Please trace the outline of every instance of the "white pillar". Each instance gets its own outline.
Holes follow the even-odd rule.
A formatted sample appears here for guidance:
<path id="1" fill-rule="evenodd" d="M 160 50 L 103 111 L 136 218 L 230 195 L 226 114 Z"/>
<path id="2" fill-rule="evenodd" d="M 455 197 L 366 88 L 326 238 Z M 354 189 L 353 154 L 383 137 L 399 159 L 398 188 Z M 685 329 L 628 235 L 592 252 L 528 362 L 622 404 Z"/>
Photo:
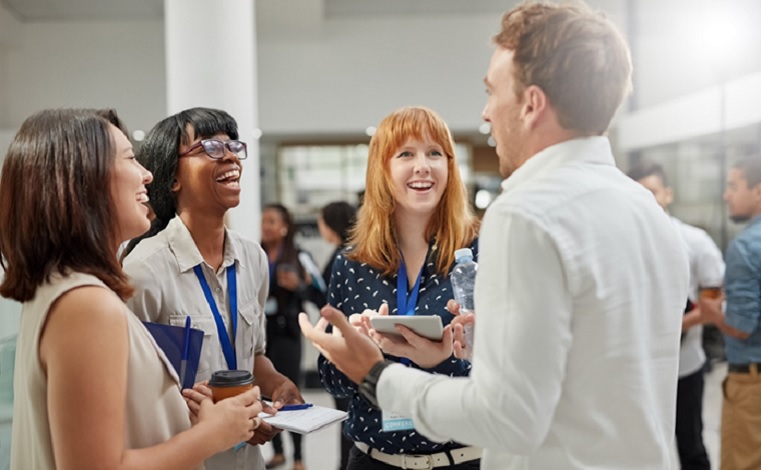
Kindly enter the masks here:
<path id="1" fill-rule="evenodd" d="M 240 206 L 231 211 L 228 221 L 231 227 L 254 240 L 260 240 L 260 225 L 261 219 L 258 135 L 254 133 L 258 125 L 257 102 L 255 12 L 254 0 L 164 0 L 165 12 L 167 99 L 167 112 L 173 114 L 191 107 L 207 107 L 225 110 L 236 119 L 239 129 L 240 139 L 248 143 L 248 159 L 243 162 L 244 169 L 241 179 L 242 192 Z"/>

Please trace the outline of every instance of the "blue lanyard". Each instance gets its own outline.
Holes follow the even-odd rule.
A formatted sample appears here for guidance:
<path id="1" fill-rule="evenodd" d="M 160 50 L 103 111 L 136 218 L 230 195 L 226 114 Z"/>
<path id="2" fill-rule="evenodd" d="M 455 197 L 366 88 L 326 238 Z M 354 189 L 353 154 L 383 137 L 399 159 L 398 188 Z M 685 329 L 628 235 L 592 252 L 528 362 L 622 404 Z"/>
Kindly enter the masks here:
<path id="1" fill-rule="evenodd" d="M 397 313 L 400 315 L 413 315 L 417 304 L 419 291 L 424 265 L 421 268 L 420 272 L 417 277 L 415 284 L 408 299 L 407 291 L 408 281 L 406 265 L 403 259 L 398 270 L 397 281 Z"/>
<path id="2" fill-rule="evenodd" d="M 229 370 L 237 370 L 237 360 L 234 347 L 234 343 L 237 327 L 237 291 L 235 263 L 227 267 L 227 285 L 229 297 L 230 315 L 232 323 L 232 341 L 229 337 L 215 301 L 212 295 L 211 290 L 205 278 L 200 264 L 193 268 L 196 275 L 203 290 L 206 299 L 212 311 L 221 345 Z"/>
<path id="3" fill-rule="evenodd" d="M 403 257 L 397 275 L 397 313 L 400 315 L 405 315 L 409 316 L 413 315 L 417 304 L 419 291 L 423 270 L 425 263 L 423 265 L 418 275 L 410 296 L 407 295 L 408 279 L 406 266 Z M 412 362 L 407 358 L 401 358 L 401 363 L 407 366 Z"/>

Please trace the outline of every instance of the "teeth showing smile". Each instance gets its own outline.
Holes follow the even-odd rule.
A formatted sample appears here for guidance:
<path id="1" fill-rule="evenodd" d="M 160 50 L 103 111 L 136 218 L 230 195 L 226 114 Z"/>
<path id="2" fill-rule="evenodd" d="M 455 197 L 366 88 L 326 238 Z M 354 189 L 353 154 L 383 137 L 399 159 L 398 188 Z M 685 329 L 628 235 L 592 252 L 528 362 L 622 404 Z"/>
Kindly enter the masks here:
<path id="1" fill-rule="evenodd" d="M 419 181 L 421 182 L 412 182 L 408 184 L 408 188 L 409 187 L 413 189 L 417 189 L 424 190 L 429 189 L 433 186 L 433 182 L 425 182 Z"/>
<path id="2" fill-rule="evenodd" d="M 216 182 L 221 182 L 227 180 L 235 180 L 239 179 L 240 175 L 240 171 L 238 170 L 231 170 L 229 171 L 228 171 L 216 178 Z"/>
<path id="3" fill-rule="evenodd" d="M 146 193 L 141 193 L 137 195 L 137 202 L 142 203 L 147 203 L 149 200 L 149 198 Z"/>

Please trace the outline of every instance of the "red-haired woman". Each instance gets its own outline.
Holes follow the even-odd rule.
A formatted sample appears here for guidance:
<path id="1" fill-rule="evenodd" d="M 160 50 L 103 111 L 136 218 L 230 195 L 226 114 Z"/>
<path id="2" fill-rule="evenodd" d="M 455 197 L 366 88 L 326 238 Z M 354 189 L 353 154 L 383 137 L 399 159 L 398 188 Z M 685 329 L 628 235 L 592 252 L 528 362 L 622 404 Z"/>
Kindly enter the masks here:
<path id="1" fill-rule="evenodd" d="M 334 261 L 327 302 L 349 315 L 363 313 L 365 309 L 378 310 L 398 315 L 440 315 L 444 324 L 449 324 L 453 317 L 445 307 L 452 294 L 449 274 L 454 264 L 454 251 L 468 246 L 477 254 L 478 221 L 471 211 L 455 159 L 454 146 L 448 127 L 436 113 L 422 106 L 398 109 L 382 121 L 370 143 L 364 200 L 349 242 L 350 249 Z M 334 397 L 351 397 L 349 417 L 344 426 L 344 434 L 355 442 L 349 461 L 349 470 L 395 469 L 415 459 L 427 462 L 431 458 L 439 464 L 447 461 L 450 469 L 479 468 L 480 449 L 467 447 L 454 442 L 439 443 L 431 441 L 414 430 L 408 417 L 392 416 L 382 412 L 361 398 L 356 385 L 320 355 L 319 370 L 323 385 Z M 454 357 L 451 328 L 447 326 L 442 341 L 431 341 L 402 328 L 405 340 L 401 341 L 370 332 L 387 358 L 406 363 L 411 367 L 451 376 L 468 375 L 470 363 Z"/>

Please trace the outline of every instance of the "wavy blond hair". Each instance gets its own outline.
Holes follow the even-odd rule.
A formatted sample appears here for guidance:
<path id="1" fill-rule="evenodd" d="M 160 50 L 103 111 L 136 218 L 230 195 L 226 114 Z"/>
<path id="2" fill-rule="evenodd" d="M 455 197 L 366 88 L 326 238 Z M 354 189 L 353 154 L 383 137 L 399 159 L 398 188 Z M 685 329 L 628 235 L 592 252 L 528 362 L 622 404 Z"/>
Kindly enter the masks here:
<path id="1" fill-rule="evenodd" d="M 409 138 L 422 140 L 427 136 L 441 146 L 447 158 L 448 180 L 438 205 L 425 230 L 426 239 L 436 238 L 436 270 L 445 275 L 454 260 L 454 250 L 470 245 L 476 236 L 480 223 L 474 214 L 468 202 L 467 190 L 461 178 L 455 159 L 453 140 L 447 125 L 439 115 L 426 107 L 406 107 L 394 111 L 381 122 L 370 142 L 366 178 L 366 188 L 363 202 L 356 224 L 350 234 L 349 244 L 352 248 L 348 255 L 349 259 L 370 265 L 387 276 L 397 271 L 401 263 L 401 256 L 397 247 L 395 220 L 393 216 L 395 205 L 390 176 L 389 161 Z"/>

